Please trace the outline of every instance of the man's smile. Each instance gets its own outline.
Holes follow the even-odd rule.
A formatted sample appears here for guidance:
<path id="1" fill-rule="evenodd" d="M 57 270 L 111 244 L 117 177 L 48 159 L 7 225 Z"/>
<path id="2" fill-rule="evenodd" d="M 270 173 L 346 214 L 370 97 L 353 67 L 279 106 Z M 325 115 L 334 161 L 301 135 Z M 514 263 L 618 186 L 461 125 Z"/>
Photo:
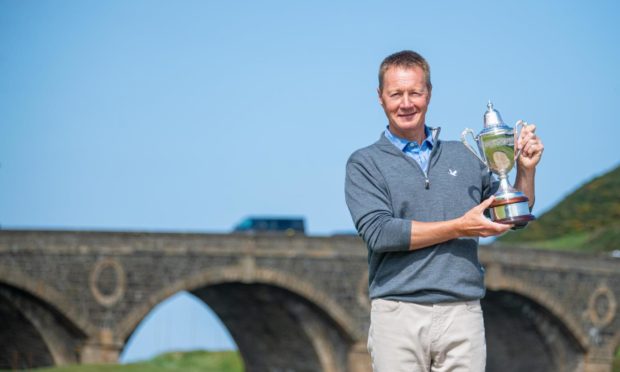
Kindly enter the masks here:
<path id="1" fill-rule="evenodd" d="M 410 118 L 412 118 L 418 113 L 416 112 L 412 112 L 410 113 L 402 113 L 397 116 L 407 119 Z"/>

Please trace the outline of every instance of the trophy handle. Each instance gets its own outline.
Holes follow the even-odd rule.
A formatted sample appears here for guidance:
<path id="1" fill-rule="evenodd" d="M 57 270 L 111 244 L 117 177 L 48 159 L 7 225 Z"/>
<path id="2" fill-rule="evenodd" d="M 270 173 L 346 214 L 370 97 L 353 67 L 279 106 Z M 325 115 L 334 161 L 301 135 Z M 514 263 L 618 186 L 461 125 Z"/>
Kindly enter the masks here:
<path id="1" fill-rule="evenodd" d="M 468 150 L 472 152 L 480 161 L 488 167 L 488 165 L 486 161 L 479 155 L 477 151 L 475 151 L 473 147 L 469 144 L 466 137 L 468 133 L 471 134 L 472 138 L 476 141 L 475 135 L 472 129 L 468 128 L 466 128 L 461 134 L 461 140 L 462 142 Z"/>
<path id="2" fill-rule="evenodd" d="M 518 138 L 520 137 L 520 133 L 524 127 L 528 125 L 528 123 L 522 120 L 518 120 L 516 124 L 515 123 L 514 134 L 515 137 L 514 142 L 516 146 L 518 143 Z M 515 153 L 515 155 L 514 159 L 517 161 L 521 153 L 522 148 L 519 148 Z M 522 129 L 518 130 L 520 126 L 521 128 Z"/>

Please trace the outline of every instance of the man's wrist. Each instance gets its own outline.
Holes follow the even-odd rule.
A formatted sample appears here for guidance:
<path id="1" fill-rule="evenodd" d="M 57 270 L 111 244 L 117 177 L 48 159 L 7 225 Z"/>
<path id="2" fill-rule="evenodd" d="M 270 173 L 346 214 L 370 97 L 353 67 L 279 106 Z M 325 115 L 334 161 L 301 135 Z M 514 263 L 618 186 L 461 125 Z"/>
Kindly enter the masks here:
<path id="1" fill-rule="evenodd" d="M 452 230 L 454 234 L 452 235 L 455 235 L 451 238 L 455 239 L 460 237 L 465 236 L 464 221 L 464 216 L 462 216 L 452 220 L 453 226 Z"/>
<path id="2" fill-rule="evenodd" d="M 520 164 L 518 164 L 517 167 L 517 174 L 520 174 L 524 176 L 534 176 L 536 171 L 536 166 L 528 167 L 526 167 Z"/>
<path id="3" fill-rule="evenodd" d="M 514 185 L 518 190 L 523 191 L 523 187 L 527 187 L 528 184 L 533 184 L 535 177 L 536 172 L 535 167 L 531 168 L 518 167 Z"/>

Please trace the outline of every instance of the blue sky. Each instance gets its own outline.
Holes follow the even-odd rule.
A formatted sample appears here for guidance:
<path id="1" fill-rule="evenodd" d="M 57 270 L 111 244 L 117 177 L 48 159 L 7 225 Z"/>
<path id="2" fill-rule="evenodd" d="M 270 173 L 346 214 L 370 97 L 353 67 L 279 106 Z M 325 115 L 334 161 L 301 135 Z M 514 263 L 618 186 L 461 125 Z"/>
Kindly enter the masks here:
<path id="1" fill-rule="evenodd" d="M 431 126 L 442 126 L 442 139 L 458 139 L 465 126 L 480 131 L 487 100 L 491 98 L 509 126 L 521 119 L 537 124 L 546 149 L 537 174 L 536 215 L 547 210 L 585 181 L 619 165 L 617 108 L 620 101 L 620 6 L 618 2 L 536 1 L 505 2 L 487 1 L 341 1 L 292 2 L 288 1 L 34 1 L 0 0 L 0 224 L 5 228 L 227 232 L 247 214 L 304 215 L 310 234 L 324 235 L 353 229 L 343 196 L 344 165 L 351 152 L 374 141 L 387 123 L 376 99 L 377 68 L 384 56 L 402 49 L 416 49 L 428 59 L 432 67 L 433 95 L 427 119 Z M 205 332 L 219 332 L 212 323 L 204 322 Z M 148 323 L 163 329 L 153 315 Z"/>

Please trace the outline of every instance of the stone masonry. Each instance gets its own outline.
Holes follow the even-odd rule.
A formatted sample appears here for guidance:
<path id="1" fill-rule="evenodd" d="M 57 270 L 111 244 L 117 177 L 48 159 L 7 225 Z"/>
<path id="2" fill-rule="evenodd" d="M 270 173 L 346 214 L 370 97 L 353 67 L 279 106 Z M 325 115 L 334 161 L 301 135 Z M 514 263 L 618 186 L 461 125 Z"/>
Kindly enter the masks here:
<path id="1" fill-rule="evenodd" d="M 342 372 L 370 372 L 370 359 L 365 347 L 369 318 L 366 248 L 359 238 L 350 236 L 318 237 L 274 235 L 144 233 L 65 231 L 0 231 L 0 368 L 26 368 L 77 363 L 116 362 L 126 343 L 144 317 L 159 303 L 179 291 L 188 291 L 208 304 L 225 324 L 238 346 L 248 372 L 305 371 Z M 480 258 L 486 268 L 487 295 L 483 301 L 487 335 L 488 371 L 562 371 L 607 372 L 620 342 L 620 322 L 617 309 L 620 296 L 620 260 L 610 257 L 493 247 L 481 247 Z"/>

